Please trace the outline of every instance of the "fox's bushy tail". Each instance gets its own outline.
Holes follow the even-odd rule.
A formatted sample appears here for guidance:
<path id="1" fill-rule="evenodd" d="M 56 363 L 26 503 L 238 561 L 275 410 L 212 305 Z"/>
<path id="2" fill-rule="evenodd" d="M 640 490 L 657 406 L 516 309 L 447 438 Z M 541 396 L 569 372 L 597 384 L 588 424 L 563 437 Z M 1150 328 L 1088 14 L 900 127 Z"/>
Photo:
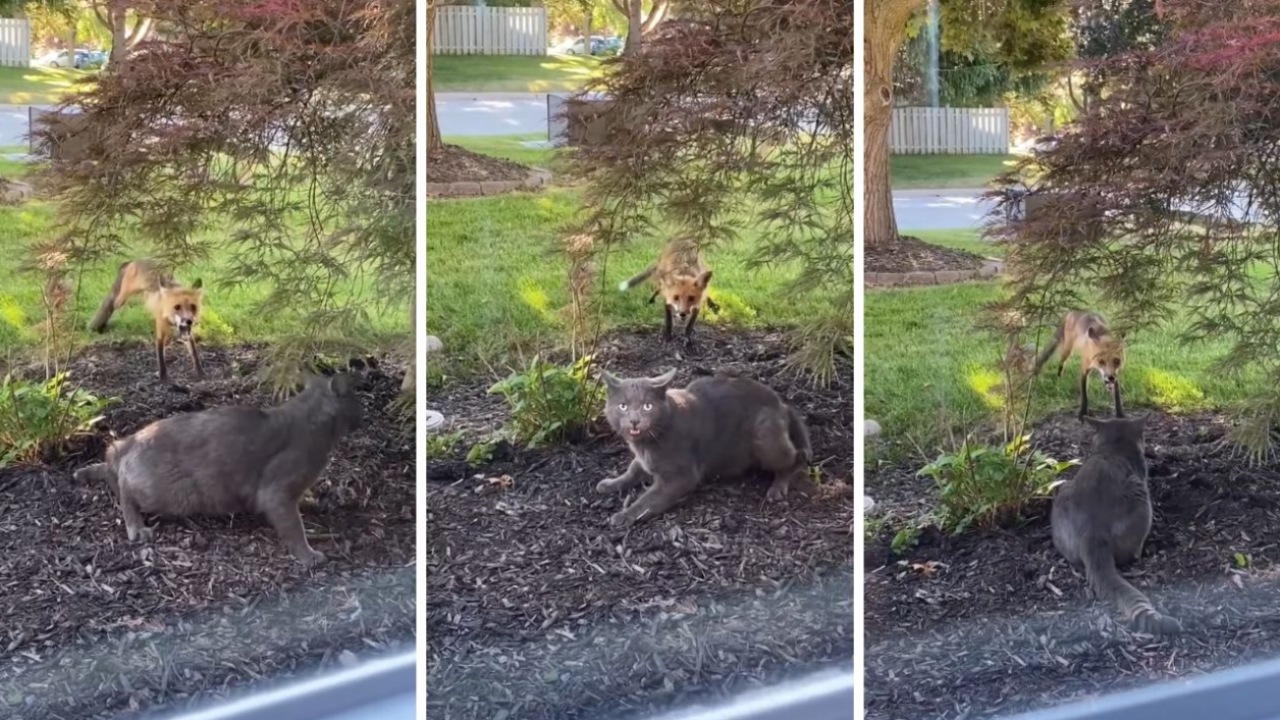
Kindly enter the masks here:
<path id="1" fill-rule="evenodd" d="M 656 263 L 650 265 L 640 272 L 619 284 L 619 290 L 625 292 L 648 279 L 656 270 L 657 266 Z"/>
<path id="2" fill-rule="evenodd" d="M 132 261 L 120 265 L 112 287 L 89 322 L 88 327 L 91 331 L 100 333 L 104 332 L 115 309 L 116 300 L 122 288 L 126 271 Z"/>
<path id="3" fill-rule="evenodd" d="M 1086 544 L 1082 557 L 1089 583 L 1098 599 L 1102 601 L 1115 603 L 1125 621 L 1138 631 L 1154 635 L 1173 635 L 1182 631 L 1181 624 L 1174 618 L 1157 611 L 1148 597 L 1123 578 L 1116 566 L 1113 551 L 1107 542 L 1095 539 Z"/>
<path id="4" fill-rule="evenodd" d="M 1042 367 L 1059 347 L 1065 339 L 1065 319 L 1062 324 L 1059 324 L 1051 341 L 1041 352 L 1037 357 L 1032 373 L 1033 375 L 1038 374 Z"/>

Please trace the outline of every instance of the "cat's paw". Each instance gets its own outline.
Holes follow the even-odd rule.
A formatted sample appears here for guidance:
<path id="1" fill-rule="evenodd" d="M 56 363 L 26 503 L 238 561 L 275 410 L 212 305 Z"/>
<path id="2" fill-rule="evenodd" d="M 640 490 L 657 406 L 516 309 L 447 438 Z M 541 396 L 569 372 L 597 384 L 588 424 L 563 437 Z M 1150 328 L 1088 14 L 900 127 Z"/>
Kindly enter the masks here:
<path id="1" fill-rule="evenodd" d="M 634 522 L 630 515 L 625 512 L 619 512 L 610 517 L 609 523 L 611 527 L 618 528 L 629 526 Z"/>
<path id="2" fill-rule="evenodd" d="M 774 483 L 769 488 L 767 492 L 767 500 L 771 502 L 776 502 L 784 499 L 787 495 L 789 491 L 789 485 L 784 483 Z"/>
<path id="3" fill-rule="evenodd" d="M 619 483 L 622 478 L 606 478 L 598 482 L 595 487 L 596 492 L 602 494 L 611 493 Z"/>

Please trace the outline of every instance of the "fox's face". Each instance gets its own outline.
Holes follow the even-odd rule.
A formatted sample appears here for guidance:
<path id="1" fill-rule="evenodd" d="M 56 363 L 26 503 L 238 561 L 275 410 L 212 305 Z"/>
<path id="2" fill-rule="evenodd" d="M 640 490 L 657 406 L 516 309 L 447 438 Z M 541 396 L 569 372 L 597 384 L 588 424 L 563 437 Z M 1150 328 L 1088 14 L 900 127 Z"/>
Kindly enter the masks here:
<path id="1" fill-rule="evenodd" d="M 696 276 L 676 276 L 669 279 L 662 287 L 662 294 L 666 303 L 681 321 L 687 319 L 694 310 L 700 307 L 708 287 L 712 272 L 708 270 Z"/>
<path id="2" fill-rule="evenodd" d="M 1098 350 L 1093 358 L 1093 365 L 1108 390 L 1114 391 L 1119 374 L 1124 362 L 1124 345 L 1121 339 L 1113 337 L 1104 337 L 1099 344 Z"/>
<path id="3" fill-rule="evenodd" d="M 166 318 L 180 338 L 189 338 L 198 319 L 202 300 L 202 289 L 194 287 L 190 289 L 165 289 L 161 291 L 160 305 L 164 310 Z"/>

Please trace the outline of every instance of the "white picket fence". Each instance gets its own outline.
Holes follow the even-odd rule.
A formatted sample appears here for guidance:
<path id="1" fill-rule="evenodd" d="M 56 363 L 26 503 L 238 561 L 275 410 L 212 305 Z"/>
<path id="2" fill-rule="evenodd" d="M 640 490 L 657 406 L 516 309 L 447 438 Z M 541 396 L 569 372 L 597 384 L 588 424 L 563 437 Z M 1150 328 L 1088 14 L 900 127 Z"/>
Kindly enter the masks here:
<path id="1" fill-rule="evenodd" d="M 0 66 L 13 67 L 29 67 L 31 58 L 30 28 L 27 19 L 0 19 Z"/>
<path id="2" fill-rule="evenodd" d="M 433 54 L 536 55 L 546 55 L 548 50 L 548 28 L 546 8 L 479 7 L 475 6 L 442 6 L 437 8 L 430 49 Z"/>
<path id="3" fill-rule="evenodd" d="M 1010 149 L 1010 119 L 1008 108 L 894 107 L 890 130 L 890 152 L 897 154 L 1006 154 Z"/>

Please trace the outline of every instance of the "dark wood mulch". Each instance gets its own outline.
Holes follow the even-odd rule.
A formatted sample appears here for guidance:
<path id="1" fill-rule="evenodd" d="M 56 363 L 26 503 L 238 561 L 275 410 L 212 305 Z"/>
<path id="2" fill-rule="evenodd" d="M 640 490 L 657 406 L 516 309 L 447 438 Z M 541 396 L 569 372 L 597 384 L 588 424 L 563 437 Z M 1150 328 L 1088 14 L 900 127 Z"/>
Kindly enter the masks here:
<path id="1" fill-rule="evenodd" d="M 458 146 L 446 144 L 443 152 L 429 158 L 426 171 L 428 182 L 439 183 L 524 180 L 530 174 L 530 168 L 506 159 L 475 153 Z"/>
<path id="2" fill-rule="evenodd" d="M 341 443 L 302 513 L 314 546 L 330 559 L 313 572 L 302 570 L 280 546 L 272 528 L 256 517 L 160 521 L 154 543 L 131 546 L 109 491 L 104 486 L 75 484 L 73 470 L 101 458 L 109 430 L 125 435 L 154 420 L 177 413 L 230 404 L 272 405 L 269 393 L 244 378 L 259 362 L 255 348 L 206 348 L 203 357 L 209 379 L 182 392 L 156 385 L 153 350 L 146 344 L 94 346 L 73 363 L 71 381 L 95 393 L 121 399 L 106 412 L 102 430 L 57 465 L 0 469 L 0 666 L 0 716 L 39 720 L 61 718 L 134 718 L 151 711 L 199 705 L 252 684 L 312 673 L 340 663 L 412 647 L 415 635 L 415 452 L 412 438 L 386 408 L 399 389 L 400 379 L 376 370 L 363 393 L 367 426 Z M 187 382 L 190 364 L 177 352 L 169 369 L 175 381 Z"/>
<path id="3" fill-rule="evenodd" d="M 780 504 L 765 504 L 767 477 L 713 481 L 668 514 L 624 532 L 608 528 L 607 520 L 623 500 L 593 492 L 598 479 L 621 472 L 630 458 L 622 441 L 597 435 L 582 443 L 533 451 L 512 450 L 483 468 L 466 468 L 457 455 L 428 461 L 428 713 L 453 719 L 633 718 L 829 666 L 848 666 L 852 653 L 852 372 L 823 391 L 783 369 L 787 345 L 779 332 L 730 333 L 707 327 L 695 357 L 678 360 L 675 348 L 658 343 L 656 327 L 611 336 L 597 354 L 598 360 L 619 374 L 655 374 L 678 366 L 677 386 L 712 370 L 748 373 L 770 385 L 806 414 L 824 483 L 810 496 L 793 495 Z M 450 418 L 478 417 L 473 427 L 492 427 L 502 403 L 484 394 L 489 380 L 457 383 L 430 394 L 429 403 Z"/>
<path id="4" fill-rule="evenodd" d="M 948 248 L 931 244 L 912 236 L 900 236 L 896 242 L 866 246 L 864 250 L 864 268 L 866 272 L 902 273 L 918 271 L 972 270 L 980 268 L 989 261 L 981 256 L 964 250 Z"/>
<path id="5" fill-rule="evenodd" d="M 1223 441 L 1229 424 L 1222 417 L 1208 414 L 1180 417 L 1156 414 L 1148 426 L 1147 449 L 1155 518 L 1142 560 L 1125 574 L 1159 606 L 1180 619 L 1188 632 L 1168 642 L 1136 636 L 1115 622 L 1112 609 L 1089 601 L 1083 577 L 1075 576 L 1052 546 L 1047 502 L 1034 507 L 1021 525 L 951 537 L 928 531 L 903 557 L 891 553 L 892 530 L 866 545 L 867 718 L 877 720 L 982 718 L 1033 709 L 1164 680 L 1184 678 L 1280 654 L 1280 595 L 1276 583 L 1280 521 L 1280 467 L 1251 467 Z M 866 479 L 879 511 L 913 514 L 933 501 L 929 483 L 914 476 L 919 463 L 889 468 Z M 1055 458 L 1081 457 L 1091 434 L 1071 414 L 1047 420 L 1033 436 Z"/>

